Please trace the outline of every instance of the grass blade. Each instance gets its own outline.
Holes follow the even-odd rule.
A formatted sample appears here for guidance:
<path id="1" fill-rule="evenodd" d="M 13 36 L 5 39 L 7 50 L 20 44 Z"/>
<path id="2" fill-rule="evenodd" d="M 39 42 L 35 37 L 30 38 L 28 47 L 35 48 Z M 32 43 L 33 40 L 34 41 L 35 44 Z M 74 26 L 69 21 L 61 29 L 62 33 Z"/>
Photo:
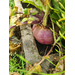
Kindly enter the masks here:
<path id="1" fill-rule="evenodd" d="M 47 58 L 44 59 L 48 60 L 52 65 L 56 66 L 54 63 Z"/>
<path id="2" fill-rule="evenodd" d="M 23 56 L 16 54 L 17 58 L 18 57 L 25 62 L 29 64 L 32 64 L 30 62 L 26 60 Z"/>

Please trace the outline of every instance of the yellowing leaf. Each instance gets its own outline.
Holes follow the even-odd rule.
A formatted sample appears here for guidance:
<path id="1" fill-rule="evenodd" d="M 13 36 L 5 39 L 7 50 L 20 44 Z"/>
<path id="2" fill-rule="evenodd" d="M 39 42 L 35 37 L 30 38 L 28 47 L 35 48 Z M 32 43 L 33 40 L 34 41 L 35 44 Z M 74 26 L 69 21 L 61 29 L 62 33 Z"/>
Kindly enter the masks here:
<path id="1" fill-rule="evenodd" d="M 22 21 L 23 22 L 27 21 L 29 19 L 27 18 L 23 18 Z"/>
<path id="2" fill-rule="evenodd" d="M 28 24 L 31 24 L 32 22 L 33 21 L 28 21 Z"/>
<path id="3" fill-rule="evenodd" d="M 11 56 L 9 54 L 9 60 L 11 60 Z"/>
<path id="4" fill-rule="evenodd" d="M 19 51 L 21 46 L 21 43 L 17 44 L 13 44 L 10 40 L 9 42 L 9 49 L 10 53 L 14 54 L 16 52 L 14 51 Z"/>
<path id="5" fill-rule="evenodd" d="M 28 18 L 30 19 L 28 20 L 33 21 L 33 18 L 31 17 Z"/>
<path id="6" fill-rule="evenodd" d="M 35 65 L 28 71 L 40 72 L 42 72 L 42 69 L 40 65 L 37 66 L 37 63 L 33 64 Z"/>
<path id="7" fill-rule="evenodd" d="M 62 35 L 61 31 L 59 31 L 59 35 L 65 40 L 65 36 Z"/>
<path id="8" fill-rule="evenodd" d="M 16 21 L 16 26 L 24 25 L 20 22 L 20 21 Z"/>
<path id="9" fill-rule="evenodd" d="M 64 18 L 62 18 L 58 20 L 60 22 L 66 19 Z"/>
<path id="10" fill-rule="evenodd" d="M 10 26 L 14 25 L 17 20 L 18 19 L 14 16 L 12 16 L 10 20 L 9 26 Z"/>
<path id="11" fill-rule="evenodd" d="M 41 59 L 50 58 L 49 56 L 45 56 Z"/>
<path id="12" fill-rule="evenodd" d="M 48 0 L 41 0 L 41 2 L 42 2 L 44 6 L 48 5 Z"/>
<path id="13" fill-rule="evenodd" d="M 20 75 L 20 73 L 16 72 L 12 72 L 14 73 L 9 73 L 9 75 Z"/>
<path id="14" fill-rule="evenodd" d="M 9 36 L 10 39 L 13 35 L 13 31 L 10 31 Z"/>
<path id="15" fill-rule="evenodd" d="M 13 12 L 17 12 L 18 11 L 18 7 L 16 6 L 14 6 L 13 11 Z"/>
<path id="16" fill-rule="evenodd" d="M 41 66 L 39 64 L 36 68 L 35 66 L 34 72 L 43 72 Z M 35 65 L 35 64 L 34 63 L 34 65 Z"/>
<path id="17" fill-rule="evenodd" d="M 60 22 L 56 21 L 57 26 L 60 28 L 63 27 L 58 23 Z"/>
<path id="18" fill-rule="evenodd" d="M 9 17 L 12 16 L 12 9 L 13 8 L 9 7 Z"/>
<path id="19" fill-rule="evenodd" d="M 62 71 L 66 70 L 65 69 L 65 59 L 64 57 L 61 61 L 60 59 L 55 68 L 55 69 L 59 71 L 61 70 Z"/>
<path id="20" fill-rule="evenodd" d="M 25 75 L 32 74 L 32 72 L 41 72 L 42 73 L 43 72 L 41 67 L 42 66 L 38 65 L 38 63 L 35 63 L 32 67 L 31 65 L 26 68 L 26 70 L 27 70 L 31 71 L 29 72 Z"/>
<path id="21" fill-rule="evenodd" d="M 25 8 L 23 12 L 24 15 L 29 15 L 30 14 L 30 10 L 32 9 L 26 8 Z"/>
<path id="22" fill-rule="evenodd" d="M 18 44 L 12 44 L 14 45 L 10 45 L 9 48 L 10 51 L 18 51 L 21 46 L 21 44 L 17 45 Z"/>

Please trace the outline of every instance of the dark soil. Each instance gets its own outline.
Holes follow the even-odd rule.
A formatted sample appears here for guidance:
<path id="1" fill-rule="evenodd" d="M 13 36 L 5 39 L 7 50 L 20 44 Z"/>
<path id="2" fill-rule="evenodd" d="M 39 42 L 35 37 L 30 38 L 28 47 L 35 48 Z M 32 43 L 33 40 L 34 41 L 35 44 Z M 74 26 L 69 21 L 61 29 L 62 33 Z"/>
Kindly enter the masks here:
<path id="1" fill-rule="evenodd" d="M 52 45 L 47 45 L 41 44 L 35 39 L 38 50 L 40 55 L 42 56 L 46 55 L 49 51 L 51 49 Z M 56 49 L 59 50 L 57 46 L 54 46 L 53 50 L 50 54 L 58 53 L 54 50 Z"/>
<path id="2" fill-rule="evenodd" d="M 45 45 L 40 43 L 35 39 L 36 44 L 38 49 L 39 54 L 42 56 L 46 55 L 49 51 L 51 49 L 52 45 Z M 20 27 L 18 26 L 19 27 L 15 27 L 13 32 L 15 37 L 18 37 L 16 38 L 20 40 L 21 38 L 21 36 Z M 54 50 L 56 49 L 59 50 L 57 46 L 54 46 L 53 50 L 50 54 L 58 53 Z"/>
<path id="3" fill-rule="evenodd" d="M 15 27 L 13 33 L 15 37 L 16 35 L 17 39 L 20 39 L 21 37 L 20 26 L 16 26 L 18 27 Z"/>

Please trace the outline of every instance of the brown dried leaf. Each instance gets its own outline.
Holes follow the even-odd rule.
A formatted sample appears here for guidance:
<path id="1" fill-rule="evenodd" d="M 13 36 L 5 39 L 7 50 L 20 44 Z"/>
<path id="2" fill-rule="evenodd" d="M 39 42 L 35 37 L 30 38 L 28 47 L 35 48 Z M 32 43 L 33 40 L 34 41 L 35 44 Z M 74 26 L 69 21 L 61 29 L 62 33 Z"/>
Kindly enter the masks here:
<path id="1" fill-rule="evenodd" d="M 42 2 L 44 6 L 48 5 L 48 0 L 41 0 L 41 2 Z"/>
<path id="2" fill-rule="evenodd" d="M 9 54 L 9 59 L 10 61 L 11 57 Z"/>
<path id="3" fill-rule="evenodd" d="M 12 16 L 12 9 L 13 8 L 9 7 L 9 17 Z"/>
<path id="4" fill-rule="evenodd" d="M 30 65 L 25 69 L 27 70 L 35 72 L 43 72 L 41 66 L 36 63 L 32 66 Z M 33 73 L 31 72 L 27 73 L 26 75 L 31 74 Z"/>
<path id="5" fill-rule="evenodd" d="M 15 24 L 16 20 L 17 22 L 17 17 L 15 16 L 11 16 L 10 22 L 10 26 L 13 26 L 11 25 Z"/>
<path id="6" fill-rule="evenodd" d="M 21 44 L 17 45 L 18 44 L 14 44 L 9 46 L 10 51 L 17 51 L 20 46 L 21 48 Z"/>
<path id="7" fill-rule="evenodd" d="M 47 58 L 51 58 L 48 56 L 45 56 L 41 59 Z"/>
<path id="8" fill-rule="evenodd" d="M 37 72 L 42 72 L 42 69 L 40 65 L 36 65 L 38 64 L 36 62 L 33 67 L 31 67 L 33 68 L 28 71 L 32 71 Z"/>
<path id="9" fill-rule="evenodd" d="M 15 72 L 11 73 L 8 74 L 10 75 L 21 75 L 19 73 Z"/>
<path id="10" fill-rule="evenodd" d="M 55 68 L 55 70 L 53 70 L 53 73 L 61 72 L 65 70 L 65 58 L 61 60 L 60 59 Z M 60 75 L 62 75 L 61 73 Z M 64 73 L 63 75 L 65 75 Z"/>
<path id="11" fill-rule="evenodd" d="M 16 22 L 16 26 L 24 25 L 19 21 L 21 20 L 17 20 Z"/>
<path id="12" fill-rule="evenodd" d="M 21 43 L 17 44 L 13 44 L 10 40 L 9 43 L 9 49 L 10 53 L 14 54 L 15 52 L 20 50 L 21 46 Z"/>
<path id="13" fill-rule="evenodd" d="M 13 31 L 10 31 L 9 36 L 9 40 L 13 35 Z"/>
<path id="14" fill-rule="evenodd" d="M 65 58 L 61 60 L 59 60 L 59 62 L 57 64 L 55 69 L 57 70 L 61 70 L 61 71 L 65 70 Z"/>

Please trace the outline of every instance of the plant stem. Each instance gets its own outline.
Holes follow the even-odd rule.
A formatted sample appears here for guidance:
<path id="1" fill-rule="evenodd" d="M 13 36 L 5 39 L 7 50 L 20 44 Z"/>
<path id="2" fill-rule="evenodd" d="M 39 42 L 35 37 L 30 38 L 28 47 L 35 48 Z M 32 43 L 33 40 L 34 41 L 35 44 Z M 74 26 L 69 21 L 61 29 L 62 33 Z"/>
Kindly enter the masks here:
<path id="1" fill-rule="evenodd" d="M 43 19 L 43 25 L 46 26 L 47 26 L 47 21 L 49 9 L 49 5 L 47 3 L 46 7 L 46 11 Z M 50 0 L 48 1 L 49 3 L 50 5 Z"/>
<path id="2" fill-rule="evenodd" d="M 10 25 L 9 30 L 17 26 L 15 25 L 12 26 L 11 27 Z"/>
<path id="3" fill-rule="evenodd" d="M 52 24 L 53 31 L 55 32 L 54 24 L 52 19 L 51 16 L 50 17 Z M 54 38 L 54 41 L 56 41 L 56 37 L 54 32 L 53 34 Z"/>

